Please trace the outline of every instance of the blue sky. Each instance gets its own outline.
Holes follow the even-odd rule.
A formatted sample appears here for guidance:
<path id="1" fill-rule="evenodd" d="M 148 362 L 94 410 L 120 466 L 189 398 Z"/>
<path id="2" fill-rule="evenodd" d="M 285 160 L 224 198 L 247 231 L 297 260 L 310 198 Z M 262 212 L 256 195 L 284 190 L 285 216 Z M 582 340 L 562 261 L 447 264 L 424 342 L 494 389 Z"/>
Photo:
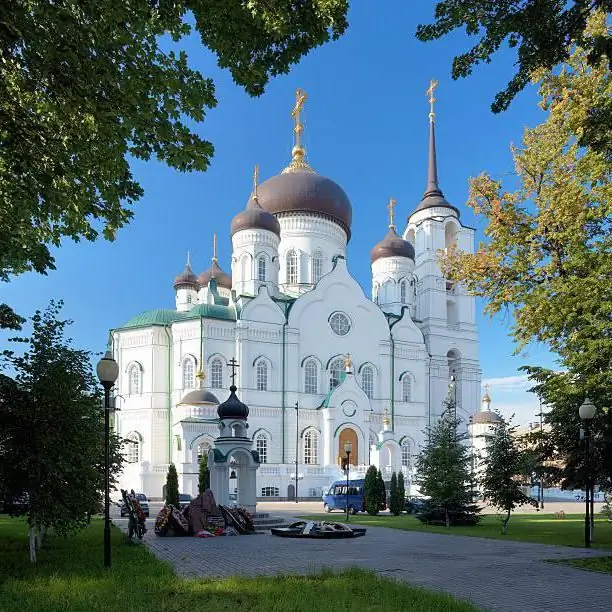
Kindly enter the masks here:
<path id="1" fill-rule="evenodd" d="M 408 2 L 396 0 L 382 3 L 354 3 L 349 15 L 349 32 L 340 40 L 315 50 L 288 74 L 274 79 L 260 99 L 249 98 L 198 44 L 197 36 L 183 42 L 193 66 L 215 81 L 219 104 L 196 129 L 215 145 L 215 156 L 207 173 L 182 174 L 155 162 L 133 164 L 133 170 L 146 192 L 135 208 L 135 220 L 120 232 L 116 242 L 66 243 L 55 252 L 58 270 L 46 276 L 26 274 L 1 287 L 1 298 L 25 316 L 54 298 L 64 298 L 66 316 L 74 320 L 72 335 L 77 346 L 94 351 L 104 350 L 108 328 L 117 327 L 142 310 L 173 306 L 172 278 L 182 270 L 189 249 L 196 274 L 209 267 L 214 230 L 219 234 L 219 255 L 222 268 L 229 270 L 230 245 L 229 228 L 232 217 L 244 207 L 251 190 L 253 165 L 259 164 L 261 180 L 278 173 L 289 161 L 292 139 L 290 112 L 298 85 L 307 91 L 305 143 L 310 164 L 320 173 L 337 180 L 352 201 L 354 219 L 348 253 L 349 267 L 367 293 L 370 286 L 369 251 L 386 233 L 388 197 L 397 198 L 396 221 L 400 227 L 421 198 L 426 182 L 428 107 L 425 91 L 431 78 L 439 79 L 436 108 L 438 161 L 441 186 L 448 200 L 460 209 L 463 223 L 477 228 L 480 240 L 484 223 L 466 208 L 468 178 L 484 171 L 511 184 L 514 169 L 508 145 L 519 142 L 524 128 L 543 121 L 534 87 L 522 93 L 507 112 L 494 116 L 490 111 L 491 100 L 513 74 L 514 54 L 505 51 L 490 65 L 478 68 L 470 78 L 452 82 L 450 72 L 452 57 L 469 47 L 465 34 L 456 33 L 442 41 L 424 44 L 414 38 L 415 25 L 431 20 L 435 2 Z M 523 364 L 553 365 L 546 348 L 533 344 L 520 356 L 512 356 L 514 345 L 508 337 L 509 317 L 486 318 L 479 314 L 483 379 L 490 381 L 493 404 L 505 414 L 516 412 L 516 422 L 530 421 L 537 410 L 537 400 L 526 392 L 527 385 L 516 369 Z"/>

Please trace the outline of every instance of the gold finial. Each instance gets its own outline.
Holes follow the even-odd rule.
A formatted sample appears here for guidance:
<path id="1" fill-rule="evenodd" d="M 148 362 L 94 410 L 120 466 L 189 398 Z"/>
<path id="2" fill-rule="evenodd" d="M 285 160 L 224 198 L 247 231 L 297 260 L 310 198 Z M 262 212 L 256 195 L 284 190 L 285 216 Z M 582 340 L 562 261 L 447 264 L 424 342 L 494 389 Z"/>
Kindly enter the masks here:
<path id="1" fill-rule="evenodd" d="M 432 122 L 435 116 L 434 109 L 434 104 L 436 100 L 434 96 L 435 89 L 439 86 L 439 80 L 430 80 L 430 85 L 426 92 L 428 96 L 429 101 L 430 105 L 430 112 L 429 117 Z"/>
<path id="2" fill-rule="evenodd" d="M 386 407 L 385 406 L 383 413 L 383 425 L 388 426 L 389 426 L 391 421 L 390 420 L 388 411 Z"/>
<path id="3" fill-rule="evenodd" d="M 291 113 L 291 116 L 294 122 L 294 126 L 293 130 L 294 134 L 295 142 L 292 152 L 292 160 L 287 168 L 284 169 L 282 173 L 286 173 L 299 171 L 315 173 L 305 160 L 305 152 L 301 142 L 301 138 L 304 128 L 301 116 L 305 102 L 307 99 L 307 93 L 299 87 L 296 91 L 296 101 Z"/>
<path id="4" fill-rule="evenodd" d="M 200 364 L 200 366 L 196 374 L 196 378 L 203 381 L 204 380 L 206 376 Z"/>
<path id="5" fill-rule="evenodd" d="M 353 365 L 350 353 L 347 353 L 345 357 L 345 367 L 346 371 L 350 371 L 351 370 Z"/>
<path id="6" fill-rule="evenodd" d="M 256 203 L 258 200 L 258 184 L 259 170 L 259 166 L 255 164 L 253 175 L 253 191 L 252 198 Z"/>
<path id="7" fill-rule="evenodd" d="M 212 260 L 214 263 L 218 263 L 217 252 L 217 235 L 215 231 L 213 234 L 213 256 Z"/>
<path id="8" fill-rule="evenodd" d="M 390 198 L 389 203 L 387 207 L 389 211 L 389 226 L 390 230 L 395 228 L 394 221 L 394 208 L 396 205 L 396 201 L 394 198 Z"/>
<path id="9" fill-rule="evenodd" d="M 482 400 L 484 404 L 485 403 L 490 404 L 491 400 L 489 393 L 489 385 L 487 384 L 484 385 L 484 390 L 485 392 Z"/>

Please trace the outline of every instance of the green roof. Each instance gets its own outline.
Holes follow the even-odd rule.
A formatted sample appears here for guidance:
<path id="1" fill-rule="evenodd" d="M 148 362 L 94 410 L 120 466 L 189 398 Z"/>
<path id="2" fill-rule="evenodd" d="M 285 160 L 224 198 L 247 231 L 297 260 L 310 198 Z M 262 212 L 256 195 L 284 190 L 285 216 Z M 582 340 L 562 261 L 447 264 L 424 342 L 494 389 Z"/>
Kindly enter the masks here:
<path id="1" fill-rule="evenodd" d="M 186 312 L 179 312 L 175 310 L 167 309 L 157 309 L 146 311 L 134 317 L 117 329 L 124 329 L 141 327 L 160 326 L 168 326 L 177 322 L 201 318 L 217 319 L 229 321 L 236 321 L 236 316 L 233 308 L 225 305 L 211 304 L 198 304 L 190 310 Z"/>
<path id="2" fill-rule="evenodd" d="M 341 372 L 340 375 L 339 379 L 340 378 L 339 382 L 337 386 L 329 390 L 325 398 L 319 408 L 328 408 L 331 397 L 334 392 L 342 383 L 346 378 L 346 372 Z"/>

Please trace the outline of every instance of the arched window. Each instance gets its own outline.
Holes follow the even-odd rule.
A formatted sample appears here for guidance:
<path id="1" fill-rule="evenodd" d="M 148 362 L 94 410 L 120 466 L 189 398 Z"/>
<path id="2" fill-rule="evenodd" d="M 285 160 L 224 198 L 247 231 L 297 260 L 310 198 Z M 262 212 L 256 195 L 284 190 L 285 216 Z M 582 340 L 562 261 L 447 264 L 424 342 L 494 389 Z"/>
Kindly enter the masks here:
<path id="1" fill-rule="evenodd" d="M 186 301 L 188 305 L 192 303 L 192 296 L 193 295 L 189 294 L 188 293 Z"/>
<path id="2" fill-rule="evenodd" d="M 259 459 L 262 464 L 268 462 L 268 441 L 267 436 L 263 433 L 261 433 L 256 436 L 256 449 L 259 455 Z"/>
<path id="3" fill-rule="evenodd" d="M 406 441 L 403 441 L 401 447 L 401 458 L 403 467 L 410 467 L 410 463 L 411 459 L 410 451 L 411 449 L 410 442 Z"/>
<path id="4" fill-rule="evenodd" d="M 211 388 L 223 388 L 223 367 L 222 363 L 220 359 L 214 359 L 211 364 Z"/>
<path id="5" fill-rule="evenodd" d="M 292 250 L 287 253 L 286 264 L 286 280 L 287 284 L 298 284 L 298 256 L 296 251 Z"/>
<path id="6" fill-rule="evenodd" d="M 405 304 L 407 301 L 407 286 L 406 281 L 402 280 L 400 284 L 400 295 L 401 303 Z"/>
<path id="7" fill-rule="evenodd" d="M 311 429 L 304 434 L 303 443 L 303 458 L 305 464 L 316 464 L 318 461 L 318 440 L 317 433 Z"/>
<path id="8" fill-rule="evenodd" d="M 411 388 L 412 386 L 410 377 L 407 373 L 402 379 L 402 402 L 411 402 Z"/>
<path id="9" fill-rule="evenodd" d="M 131 432 L 124 440 L 125 452 L 125 459 L 127 463 L 138 463 L 140 459 L 140 446 L 141 438 L 139 434 L 135 432 Z"/>
<path id="10" fill-rule="evenodd" d="M 191 389 L 195 388 L 195 362 L 193 358 L 188 357 L 183 360 L 182 369 L 182 377 L 183 389 Z"/>
<path id="11" fill-rule="evenodd" d="M 311 360 L 306 363 L 304 371 L 304 389 L 305 393 L 312 394 L 318 394 L 318 386 L 317 365 L 314 360 Z"/>
<path id="12" fill-rule="evenodd" d="M 257 362 L 256 369 L 256 386 L 257 390 L 262 391 L 268 391 L 268 365 L 262 358 Z"/>
<path id="13" fill-rule="evenodd" d="M 258 258 L 257 263 L 257 275 L 258 281 L 266 281 L 266 259 L 263 255 Z"/>
<path id="14" fill-rule="evenodd" d="M 312 257 L 311 264 L 311 268 L 312 282 L 313 284 L 317 283 L 320 279 L 322 275 L 323 269 L 323 263 L 322 256 L 320 252 L 315 252 Z"/>
<path id="15" fill-rule="evenodd" d="M 372 366 L 365 366 L 362 371 L 361 380 L 361 385 L 364 392 L 368 398 L 372 399 L 374 394 L 374 372 Z"/>
<path id="16" fill-rule="evenodd" d="M 341 380 L 341 376 L 345 369 L 345 363 L 343 358 L 336 358 L 331 364 L 329 368 L 329 389 L 332 390 L 340 384 Z"/>
<path id="17" fill-rule="evenodd" d="M 252 277 L 249 269 L 250 267 L 250 263 L 248 255 L 245 253 L 241 259 L 242 281 L 250 280 Z"/>
<path id="18" fill-rule="evenodd" d="M 209 441 L 205 441 L 198 444 L 197 449 L 197 455 L 198 463 L 201 461 L 202 457 L 207 456 L 209 452 L 212 448 L 212 443 Z"/>
<path id="19" fill-rule="evenodd" d="M 141 382 L 141 372 L 140 368 L 138 364 L 133 364 L 129 367 L 128 374 L 128 395 L 136 395 L 140 394 L 142 389 Z"/>

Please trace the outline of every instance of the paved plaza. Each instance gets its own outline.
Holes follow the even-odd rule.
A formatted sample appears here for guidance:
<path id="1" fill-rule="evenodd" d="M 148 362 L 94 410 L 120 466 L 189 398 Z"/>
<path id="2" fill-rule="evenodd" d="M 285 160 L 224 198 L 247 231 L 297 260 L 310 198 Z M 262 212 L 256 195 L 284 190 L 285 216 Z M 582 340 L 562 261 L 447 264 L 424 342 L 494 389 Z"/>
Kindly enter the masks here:
<path id="1" fill-rule="evenodd" d="M 266 535 L 208 538 L 162 538 L 155 535 L 151 519 L 144 542 L 157 557 L 172 564 L 177 574 L 190 578 L 313 573 L 325 568 L 339 569 L 356 566 L 373 570 L 381 575 L 401 580 L 437 591 L 444 591 L 488 609 L 502 612 L 535 610 L 556 612 L 577 610 L 599 612 L 610 609 L 612 598 L 612 576 L 601 573 L 590 572 L 550 563 L 544 560 L 600 555 L 606 552 L 527 543 L 404 531 L 370 526 L 365 537 L 349 540 L 328 541 L 287 539 Z M 125 527 L 126 520 L 115 520 L 119 527 Z"/>

